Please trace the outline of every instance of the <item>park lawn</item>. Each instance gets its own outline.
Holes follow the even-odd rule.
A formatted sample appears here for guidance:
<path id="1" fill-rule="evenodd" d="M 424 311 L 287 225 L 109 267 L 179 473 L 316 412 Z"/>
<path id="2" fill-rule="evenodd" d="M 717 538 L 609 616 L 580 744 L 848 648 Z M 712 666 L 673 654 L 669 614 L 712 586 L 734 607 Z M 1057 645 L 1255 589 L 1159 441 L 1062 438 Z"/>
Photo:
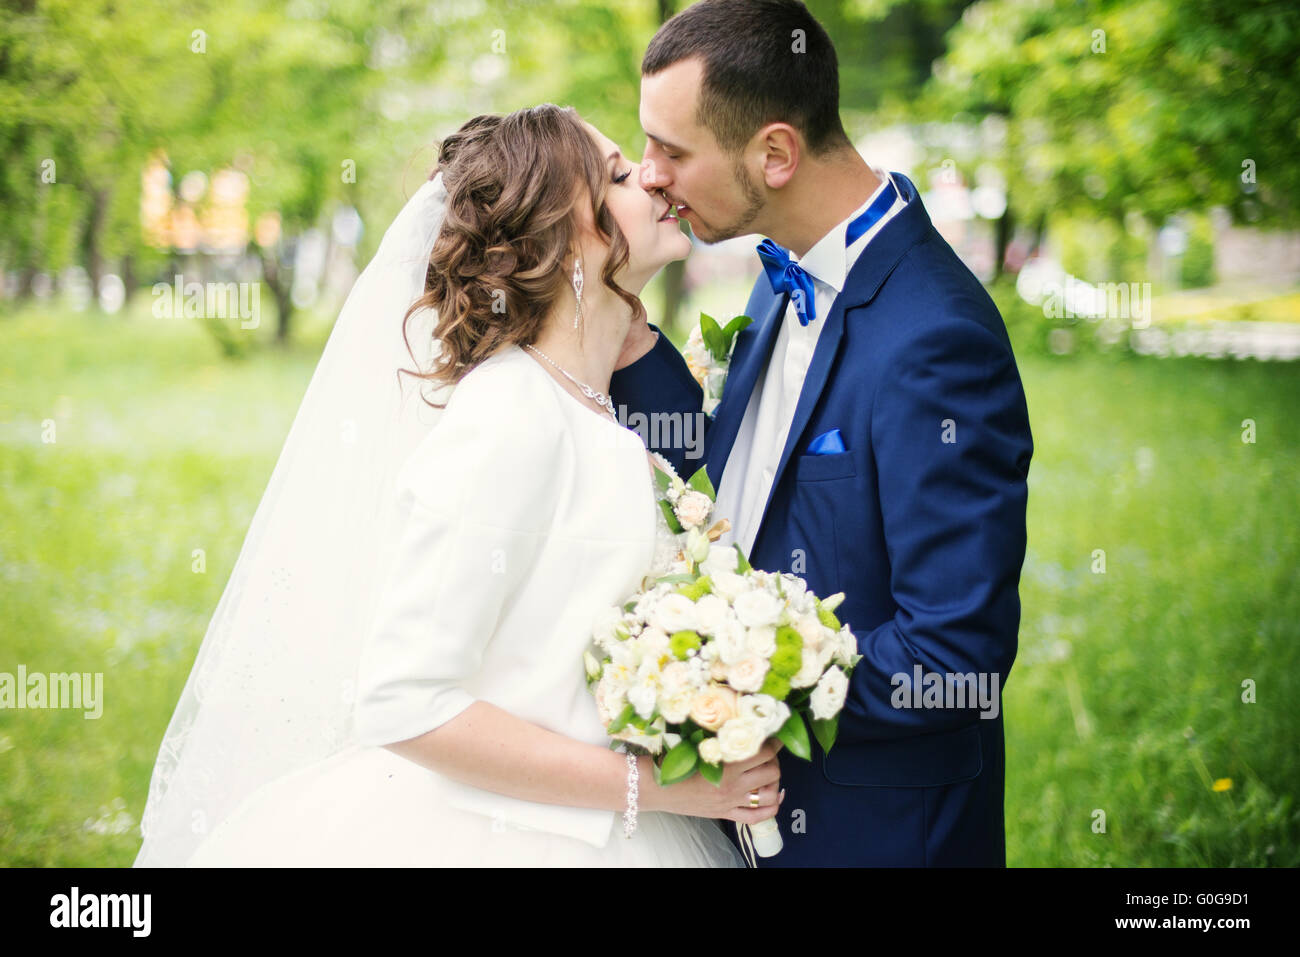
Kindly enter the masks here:
<path id="1" fill-rule="evenodd" d="M 1008 862 L 1012 865 L 1300 865 L 1300 810 L 1293 804 L 1300 778 L 1300 614 L 1298 508 L 1300 369 L 1284 365 L 1090 356 L 1050 359 L 1020 356 L 1034 433 L 1020 651 L 1006 688 Z M 130 865 L 157 747 L 324 342 L 319 326 L 286 354 L 262 349 L 243 361 L 224 360 L 206 333 L 185 321 L 28 312 L 0 318 L 0 672 L 105 672 L 104 713 L 97 721 L 72 711 L 0 711 L 0 865 Z M 1255 421 L 1255 442 L 1242 442 L 1244 419 Z M 1247 680 L 1254 682 L 1254 704 L 1241 701 Z M 195 572 L 196 549 L 203 550 L 206 570 Z"/>

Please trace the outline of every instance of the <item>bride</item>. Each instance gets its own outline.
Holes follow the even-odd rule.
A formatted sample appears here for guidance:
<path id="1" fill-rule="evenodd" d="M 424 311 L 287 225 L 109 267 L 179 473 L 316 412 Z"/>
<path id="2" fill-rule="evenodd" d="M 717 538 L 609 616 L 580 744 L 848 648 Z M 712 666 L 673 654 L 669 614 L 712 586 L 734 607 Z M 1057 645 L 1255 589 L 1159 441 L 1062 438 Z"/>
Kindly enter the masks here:
<path id="1" fill-rule="evenodd" d="M 612 752 L 585 683 L 581 658 L 599 614 L 635 591 L 645 574 L 662 574 L 677 545 L 655 502 L 652 459 L 636 434 L 621 427 L 606 392 L 630 326 L 645 317 L 637 294 L 662 266 L 687 254 L 690 245 L 663 199 L 640 188 L 639 166 L 569 109 L 545 105 L 503 116 L 477 116 L 442 143 L 437 173 L 407 202 L 349 296 L 316 370 L 161 746 L 144 817 L 137 866 L 551 866 L 739 866 L 743 861 L 722 827 L 775 817 L 780 799 L 774 744 L 725 771 L 720 788 L 696 776 L 664 788 L 655 782 L 650 757 Z"/>

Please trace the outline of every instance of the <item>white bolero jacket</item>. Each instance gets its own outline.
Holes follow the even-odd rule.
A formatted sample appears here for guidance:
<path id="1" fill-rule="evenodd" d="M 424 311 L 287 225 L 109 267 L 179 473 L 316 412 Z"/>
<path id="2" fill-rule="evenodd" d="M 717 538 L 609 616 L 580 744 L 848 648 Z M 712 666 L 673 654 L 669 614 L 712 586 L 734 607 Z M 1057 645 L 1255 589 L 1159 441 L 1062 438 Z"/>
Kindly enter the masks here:
<path id="1" fill-rule="evenodd" d="M 361 745 L 379 746 L 416 737 L 447 722 L 479 698 L 545 728 L 596 745 L 608 740 L 586 687 L 582 656 L 599 613 L 626 600 L 652 566 L 656 536 L 656 496 L 645 446 L 636 434 L 579 402 L 523 349 L 511 344 L 470 371 L 453 389 L 445 410 L 397 475 L 397 493 L 407 519 L 365 643 L 358 676 L 357 731 Z M 523 826 L 570 836 L 601 847 L 609 838 L 617 812 L 523 801 L 444 778 L 449 804 Z"/>

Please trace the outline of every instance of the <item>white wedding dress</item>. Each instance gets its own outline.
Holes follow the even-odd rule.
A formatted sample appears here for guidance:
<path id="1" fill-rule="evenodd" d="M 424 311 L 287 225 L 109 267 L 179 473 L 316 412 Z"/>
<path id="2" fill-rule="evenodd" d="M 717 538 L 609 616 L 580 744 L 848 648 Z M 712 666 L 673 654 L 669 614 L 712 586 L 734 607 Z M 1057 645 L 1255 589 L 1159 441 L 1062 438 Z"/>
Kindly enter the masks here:
<path id="1" fill-rule="evenodd" d="M 359 674 L 357 716 L 361 743 L 276 779 L 256 790 L 204 838 L 186 866 L 745 866 L 743 858 L 722 830 L 731 823 L 642 810 L 634 835 L 625 839 L 619 811 L 546 805 L 493 794 L 432 772 L 377 745 L 415 736 L 453 718 L 476 700 L 488 700 L 521 718 L 596 745 L 607 741 L 585 682 L 581 658 L 598 611 L 626 600 L 647 572 L 664 574 L 679 547 L 658 506 L 647 452 L 637 435 L 580 403 L 525 351 L 512 345 L 486 360 L 459 383 L 443 416 L 404 468 L 399 488 L 411 511 Z M 480 561 L 486 552 L 501 568 Z"/>

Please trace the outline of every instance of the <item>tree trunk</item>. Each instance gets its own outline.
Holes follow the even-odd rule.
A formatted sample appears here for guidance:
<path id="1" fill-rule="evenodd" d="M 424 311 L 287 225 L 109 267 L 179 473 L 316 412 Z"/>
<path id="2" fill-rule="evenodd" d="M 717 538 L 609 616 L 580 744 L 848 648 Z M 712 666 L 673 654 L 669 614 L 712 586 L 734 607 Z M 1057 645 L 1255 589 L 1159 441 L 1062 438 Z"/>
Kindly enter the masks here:
<path id="1" fill-rule="evenodd" d="M 100 280 L 103 278 L 104 270 L 101 237 L 107 214 L 110 195 L 109 191 L 101 189 L 91 189 L 91 209 L 83 237 L 83 252 L 92 287 L 92 301 L 97 301 Z"/>
<path id="2" fill-rule="evenodd" d="M 995 246 L 996 250 L 995 258 L 994 281 L 1000 279 L 1004 273 L 1007 250 L 1014 233 L 1014 220 L 1009 204 L 1002 217 L 997 221 Z"/>
<path id="3" fill-rule="evenodd" d="M 287 345 L 290 337 L 292 308 L 291 291 L 292 287 L 291 270 L 284 267 L 274 253 L 264 249 L 260 253 L 264 280 L 271 291 L 277 305 L 277 325 L 275 339 L 277 345 L 283 347 Z"/>

